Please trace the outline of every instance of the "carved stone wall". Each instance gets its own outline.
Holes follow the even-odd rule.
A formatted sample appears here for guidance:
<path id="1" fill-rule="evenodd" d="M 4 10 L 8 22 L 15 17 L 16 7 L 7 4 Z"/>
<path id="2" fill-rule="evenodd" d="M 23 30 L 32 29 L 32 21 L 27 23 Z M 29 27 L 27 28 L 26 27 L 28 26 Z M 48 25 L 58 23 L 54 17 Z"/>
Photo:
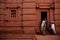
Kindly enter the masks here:
<path id="1" fill-rule="evenodd" d="M 59 19 L 60 15 L 60 11 L 59 13 L 60 9 L 60 4 L 59 6 L 60 2 L 59 0 L 0 0 L 0 31 L 3 33 L 17 33 L 21 34 L 19 33 L 28 34 L 37 34 L 35 33 L 40 32 L 40 27 L 38 26 L 42 24 L 39 24 L 40 19 L 41 21 L 41 16 L 40 12 L 43 10 L 47 10 L 47 12 L 49 16 L 46 17 L 48 17 L 48 21 L 50 24 L 51 21 L 55 21 L 56 28 L 57 34 L 60 34 L 60 29 L 59 31 L 60 27 L 60 17 Z M 11 17 L 11 10 L 16 10 L 16 17 Z M 54 8 L 55 8 L 55 9 L 54 10 Z M 40 21 L 40 23 L 41 23 L 41 22 Z"/>

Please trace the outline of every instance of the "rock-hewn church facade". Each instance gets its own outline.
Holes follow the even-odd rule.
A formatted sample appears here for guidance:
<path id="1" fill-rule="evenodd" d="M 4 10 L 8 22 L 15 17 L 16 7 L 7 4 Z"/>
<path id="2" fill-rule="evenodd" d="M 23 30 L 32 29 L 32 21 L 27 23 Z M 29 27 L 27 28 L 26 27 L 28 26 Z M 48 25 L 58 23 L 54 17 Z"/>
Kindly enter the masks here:
<path id="1" fill-rule="evenodd" d="M 54 21 L 56 28 L 57 35 L 58 34 L 60 34 L 60 0 L 0 0 L 0 32 L 3 33 L 10 33 L 14 34 L 12 33 L 26 34 L 35 34 L 40 33 L 40 29 L 41 21 L 44 17 L 47 19 L 47 26 L 48 28 L 50 24 L 53 20 Z"/>

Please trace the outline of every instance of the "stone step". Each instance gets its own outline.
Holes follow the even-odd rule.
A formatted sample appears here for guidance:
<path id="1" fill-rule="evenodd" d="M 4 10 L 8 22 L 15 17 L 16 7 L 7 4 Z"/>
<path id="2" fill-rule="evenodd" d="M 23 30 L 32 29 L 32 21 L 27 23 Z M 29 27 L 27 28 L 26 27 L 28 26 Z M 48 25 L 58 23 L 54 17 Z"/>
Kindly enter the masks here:
<path id="1" fill-rule="evenodd" d="M 35 35 L 36 39 L 39 40 L 60 40 L 60 36 L 58 35 Z"/>
<path id="2" fill-rule="evenodd" d="M 0 36 L 0 40 L 60 40 L 60 36 L 58 35 L 35 35 L 23 34 L 1 34 Z"/>
<path id="3" fill-rule="evenodd" d="M 29 35 L 25 34 L 21 35 L 23 34 L 2 34 L 1 36 L 0 34 L 0 39 L 3 40 L 35 40 L 34 35 Z"/>

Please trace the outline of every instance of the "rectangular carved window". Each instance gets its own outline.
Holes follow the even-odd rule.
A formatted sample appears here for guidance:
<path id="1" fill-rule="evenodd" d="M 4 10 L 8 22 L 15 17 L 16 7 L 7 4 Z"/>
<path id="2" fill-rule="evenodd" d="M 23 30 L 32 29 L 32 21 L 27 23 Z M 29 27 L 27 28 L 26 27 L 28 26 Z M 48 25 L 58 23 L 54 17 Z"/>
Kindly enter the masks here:
<path id="1" fill-rule="evenodd" d="M 14 9 L 12 10 L 11 11 L 11 17 L 14 17 L 12 18 L 16 17 L 16 10 Z"/>

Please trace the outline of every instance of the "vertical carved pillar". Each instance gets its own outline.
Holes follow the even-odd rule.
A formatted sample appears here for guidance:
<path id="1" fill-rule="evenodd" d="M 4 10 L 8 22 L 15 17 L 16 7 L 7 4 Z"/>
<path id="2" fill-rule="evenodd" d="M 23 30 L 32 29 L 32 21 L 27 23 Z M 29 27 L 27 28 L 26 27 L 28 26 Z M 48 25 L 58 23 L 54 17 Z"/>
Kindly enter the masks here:
<path id="1" fill-rule="evenodd" d="M 50 24 L 53 20 L 54 22 L 54 18 L 53 15 L 54 13 L 53 9 L 50 9 Z"/>

